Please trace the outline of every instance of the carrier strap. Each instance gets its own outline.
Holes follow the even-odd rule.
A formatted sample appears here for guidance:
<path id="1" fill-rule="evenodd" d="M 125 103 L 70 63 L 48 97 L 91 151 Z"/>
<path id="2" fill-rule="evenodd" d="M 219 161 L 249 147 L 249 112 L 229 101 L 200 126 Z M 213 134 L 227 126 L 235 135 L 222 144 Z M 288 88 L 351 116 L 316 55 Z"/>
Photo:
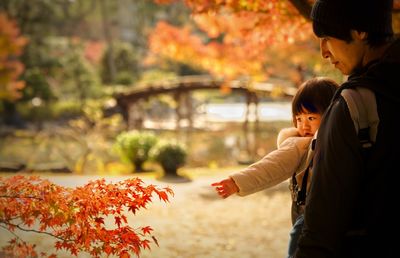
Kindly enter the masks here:
<path id="1" fill-rule="evenodd" d="M 379 120 L 375 95 L 372 91 L 366 88 L 358 87 L 354 89 L 348 88 L 342 90 L 341 93 L 342 96 L 346 102 L 357 133 L 359 137 L 361 143 L 363 147 L 370 147 L 370 145 L 376 141 L 376 137 L 379 121 Z"/>
<path id="2" fill-rule="evenodd" d="M 306 171 L 305 169 L 302 179 L 301 185 L 300 189 L 296 178 L 297 173 L 293 173 L 292 178 L 293 189 L 291 189 L 293 196 L 293 201 L 295 201 L 297 205 L 305 205 L 307 190 L 307 184 L 310 172 L 311 167 L 312 169 L 313 161 L 313 155 L 315 148 L 316 138 L 312 139 L 309 154 L 311 153 L 312 156 L 307 165 Z"/>

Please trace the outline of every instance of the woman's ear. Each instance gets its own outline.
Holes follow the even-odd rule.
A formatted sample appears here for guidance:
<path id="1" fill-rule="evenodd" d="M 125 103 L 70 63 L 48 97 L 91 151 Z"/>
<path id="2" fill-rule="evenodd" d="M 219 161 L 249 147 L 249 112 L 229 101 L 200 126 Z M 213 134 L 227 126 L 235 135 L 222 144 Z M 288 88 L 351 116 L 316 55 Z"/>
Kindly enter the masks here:
<path id="1" fill-rule="evenodd" d="M 354 30 L 351 30 L 351 35 L 353 38 L 353 39 L 357 40 L 362 41 L 366 39 L 367 39 L 368 35 L 368 33 L 366 32 Z"/>

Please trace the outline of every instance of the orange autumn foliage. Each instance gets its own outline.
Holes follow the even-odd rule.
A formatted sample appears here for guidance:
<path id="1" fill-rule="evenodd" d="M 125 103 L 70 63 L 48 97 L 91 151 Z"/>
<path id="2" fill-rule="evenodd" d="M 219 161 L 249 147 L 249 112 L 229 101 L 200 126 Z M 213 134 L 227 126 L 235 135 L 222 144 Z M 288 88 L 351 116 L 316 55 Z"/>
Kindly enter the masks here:
<path id="1" fill-rule="evenodd" d="M 174 2 L 182 1 L 196 13 L 201 12 L 219 11 L 222 8 L 228 7 L 236 11 L 240 10 L 263 11 L 275 8 L 279 8 L 288 4 L 288 3 L 293 4 L 296 2 L 305 6 L 311 7 L 315 0 L 152 0 L 159 4 L 170 4 Z M 400 0 L 393 0 L 393 9 L 396 14 L 400 11 Z"/>
<path id="2" fill-rule="evenodd" d="M 188 33 L 188 28 L 183 29 L 159 24 L 154 30 L 150 38 L 150 46 L 153 60 L 165 58 L 187 63 L 192 66 L 196 66 L 208 71 L 212 74 L 230 79 L 250 76 L 254 80 L 262 80 L 268 78 L 269 74 L 264 71 L 265 67 L 275 62 L 271 56 L 266 50 L 283 51 L 293 45 L 302 46 L 306 42 L 313 42 L 313 36 L 308 14 L 315 0 L 179 0 L 152 0 L 159 4 L 170 4 L 174 2 L 183 2 L 191 11 L 193 20 L 199 29 L 209 37 L 207 38 L 200 34 Z M 393 20 L 395 31 L 399 32 L 400 24 L 400 0 L 394 0 L 394 13 Z M 162 48 L 160 44 L 165 44 L 166 48 Z M 179 38 L 174 36 L 180 34 Z M 298 51 L 302 51 L 300 46 Z"/>
<path id="3" fill-rule="evenodd" d="M 25 82 L 18 79 L 24 70 L 24 65 L 17 59 L 21 55 L 24 47 L 27 43 L 27 39 L 20 35 L 20 31 L 15 22 L 9 19 L 6 14 L 0 12 L 0 100 L 5 99 L 11 99 L 11 100 L 19 98 L 21 94 L 20 90 L 25 87 Z"/>
<path id="4" fill-rule="evenodd" d="M 93 257 L 99 257 L 103 255 L 116 255 L 120 257 L 129 257 L 132 253 L 139 257 L 142 249 L 150 249 L 150 242 L 157 243 L 157 239 L 152 235 L 153 229 L 149 226 L 134 228 L 129 225 L 127 218 L 128 213 L 136 214 L 140 209 L 145 208 L 151 202 L 154 195 L 164 202 L 168 202 L 169 196 L 173 195 L 173 191 L 167 187 L 161 189 L 153 185 L 145 185 L 141 179 L 137 178 L 129 179 L 115 183 L 106 183 L 105 179 L 91 181 L 82 187 L 70 188 L 60 186 L 38 177 L 13 176 L 8 178 L 0 178 L 0 228 L 9 232 L 12 238 L 7 245 L 2 248 L 3 254 L 10 255 L 14 257 L 34 257 L 48 255 L 36 251 L 35 246 L 25 241 L 16 234 L 20 231 L 50 235 L 56 239 L 54 246 L 56 250 L 63 249 L 67 251 L 72 255 L 77 255 L 81 252 L 88 252 Z M 57 257 L 53 253 L 50 257 Z"/>
<path id="5" fill-rule="evenodd" d="M 272 62 L 265 52 L 273 46 L 284 46 L 308 39 L 312 36 L 310 23 L 298 13 L 289 1 L 276 0 L 264 1 L 206 1 L 186 0 L 185 3 L 191 8 L 193 20 L 198 28 L 207 34 L 208 39 L 198 33 L 193 33 L 194 29 L 188 28 L 178 28 L 163 22 L 159 22 L 150 36 L 149 44 L 152 55 L 150 60 L 170 59 L 185 63 L 206 70 L 212 74 L 229 80 L 243 76 L 249 76 L 257 80 L 263 80 L 268 76 L 265 72 L 265 64 Z M 168 3 L 173 1 L 164 0 L 157 0 L 158 3 Z"/>
<path id="6" fill-rule="evenodd" d="M 254 49 L 250 41 L 244 42 L 239 42 L 221 43 L 214 41 L 204 44 L 199 36 L 192 34 L 189 28 L 181 29 L 170 25 L 164 22 L 159 22 L 149 38 L 149 46 L 152 54 L 147 58 L 147 63 L 151 64 L 163 59 L 170 59 L 191 65 L 207 71 L 218 77 L 223 77 L 229 79 L 235 78 L 239 75 L 246 75 L 250 74 L 261 77 L 263 73 L 262 64 L 266 59 L 266 55 L 259 55 L 259 52 Z M 260 49 L 262 45 L 257 48 Z"/>

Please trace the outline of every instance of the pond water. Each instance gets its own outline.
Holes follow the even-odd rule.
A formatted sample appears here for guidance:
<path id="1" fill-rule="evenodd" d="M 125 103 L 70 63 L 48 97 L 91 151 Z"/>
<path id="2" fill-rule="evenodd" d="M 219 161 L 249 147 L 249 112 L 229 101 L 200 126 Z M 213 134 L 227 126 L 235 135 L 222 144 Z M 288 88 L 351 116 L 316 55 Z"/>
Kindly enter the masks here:
<path id="1" fill-rule="evenodd" d="M 254 123 L 250 123 L 247 128 L 243 126 L 243 123 L 234 122 L 214 123 L 210 123 L 211 130 L 183 130 L 179 132 L 173 131 L 162 131 L 158 132 L 161 137 L 176 138 L 187 146 L 188 152 L 188 161 L 187 165 L 195 167 L 200 166 L 218 167 L 229 166 L 234 166 L 240 164 L 249 164 L 259 159 L 269 152 L 276 148 L 276 138 L 280 129 L 291 125 L 290 121 L 271 121 L 269 122 L 261 122 L 257 125 Z"/>
<path id="2" fill-rule="evenodd" d="M 187 146 L 189 152 L 188 159 L 188 166 L 230 166 L 240 164 L 249 164 L 259 159 L 269 152 L 276 148 L 276 136 L 281 128 L 291 126 L 291 106 L 290 102 L 265 102 L 258 105 L 259 122 L 255 123 L 254 109 L 255 105 L 250 107 L 249 123 L 247 127 L 244 124 L 246 112 L 246 105 L 243 103 L 213 103 L 204 105 L 201 109 L 194 122 L 195 129 L 191 130 L 183 129 L 179 131 L 171 130 L 157 130 L 161 137 L 176 138 Z M 175 128 L 175 122 L 171 121 L 171 128 Z"/>
<path id="3" fill-rule="evenodd" d="M 245 120 L 246 110 L 246 105 L 242 103 L 222 103 L 218 104 L 212 103 L 214 104 L 206 104 L 204 108 L 205 110 L 205 120 L 213 122 L 240 122 Z M 258 107 L 259 121 L 291 121 L 291 102 L 267 102 L 265 103 L 260 103 Z M 251 116 L 249 120 L 255 120 L 255 116 Z M 256 107 L 252 106 L 249 108 L 253 109 Z"/>
<path id="4" fill-rule="evenodd" d="M 290 102 L 271 102 L 269 103 L 261 103 L 258 108 L 259 122 L 254 123 L 254 117 L 250 117 L 250 121 L 246 127 L 244 123 L 245 117 L 245 105 L 236 103 L 206 104 L 195 119 L 195 127 L 190 129 L 184 126 L 179 130 L 175 130 L 175 123 L 173 118 L 163 122 L 147 120 L 147 130 L 152 131 L 161 139 L 175 139 L 187 146 L 188 155 L 186 167 L 215 167 L 234 166 L 240 164 L 248 164 L 257 160 L 276 148 L 276 137 L 281 128 L 291 126 L 290 112 Z M 117 133 L 108 131 L 94 129 L 88 130 L 50 125 L 40 132 L 30 131 L 16 131 L 8 134 L 0 139 L 0 164 L 9 163 L 22 164 L 33 170 L 39 167 L 67 167 L 74 171 L 79 164 L 85 163 L 86 167 L 85 171 L 95 171 L 101 169 L 107 170 L 107 164 L 120 162 L 119 158 L 112 153 L 112 146 Z"/>

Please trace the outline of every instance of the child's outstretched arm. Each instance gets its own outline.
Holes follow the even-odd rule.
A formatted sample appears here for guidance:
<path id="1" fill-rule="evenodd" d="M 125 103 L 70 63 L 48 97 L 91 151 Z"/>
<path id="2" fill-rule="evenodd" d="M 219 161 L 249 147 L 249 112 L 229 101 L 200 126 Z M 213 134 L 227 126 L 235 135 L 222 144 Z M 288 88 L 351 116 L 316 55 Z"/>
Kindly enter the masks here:
<path id="1" fill-rule="evenodd" d="M 211 186 L 214 186 L 217 192 L 222 198 L 226 198 L 233 194 L 237 193 L 239 190 L 238 186 L 236 184 L 233 179 L 229 177 L 221 181 L 211 184 Z"/>

